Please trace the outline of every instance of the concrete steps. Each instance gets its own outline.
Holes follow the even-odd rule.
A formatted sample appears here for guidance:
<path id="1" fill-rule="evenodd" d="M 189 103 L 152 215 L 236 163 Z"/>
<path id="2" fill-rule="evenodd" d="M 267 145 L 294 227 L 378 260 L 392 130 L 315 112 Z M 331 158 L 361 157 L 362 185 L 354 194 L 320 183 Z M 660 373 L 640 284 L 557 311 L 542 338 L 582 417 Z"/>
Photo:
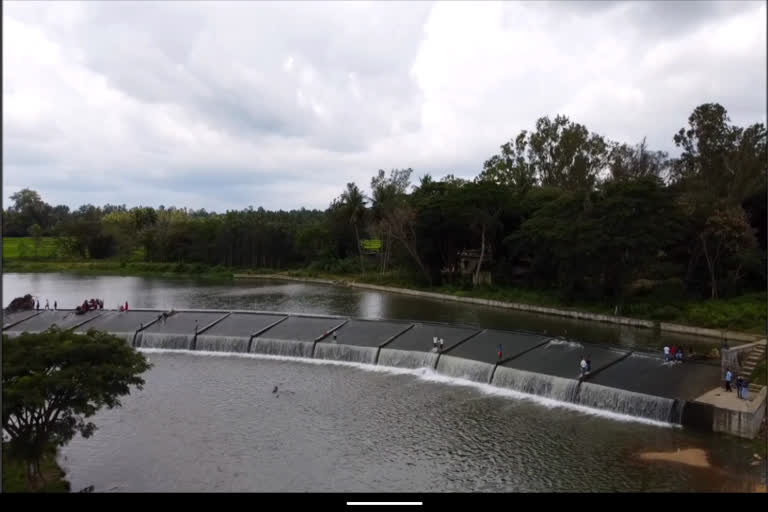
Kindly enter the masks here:
<path id="1" fill-rule="evenodd" d="M 766 346 L 762 344 L 758 345 L 751 350 L 744 362 L 742 366 L 742 374 L 748 376 L 752 373 L 759 363 L 765 359 Z"/>

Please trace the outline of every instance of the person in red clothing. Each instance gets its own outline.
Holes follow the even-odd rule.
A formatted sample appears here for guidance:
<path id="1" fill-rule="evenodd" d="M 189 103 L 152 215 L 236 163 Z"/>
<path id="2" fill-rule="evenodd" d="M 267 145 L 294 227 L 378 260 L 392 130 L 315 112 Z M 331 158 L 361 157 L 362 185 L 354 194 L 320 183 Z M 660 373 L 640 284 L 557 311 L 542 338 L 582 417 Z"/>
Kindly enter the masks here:
<path id="1" fill-rule="evenodd" d="M 125 309 L 126 312 L 129 308 L 128 307 L 128 303 L 126 300 L 125 305 L 124 307 Z"/>
<path id="2" fill-rule="evenodd" d="M 673 344 L 670 349 L 671 360 L 673 361 L 675 360 L 676 348 Z"/>

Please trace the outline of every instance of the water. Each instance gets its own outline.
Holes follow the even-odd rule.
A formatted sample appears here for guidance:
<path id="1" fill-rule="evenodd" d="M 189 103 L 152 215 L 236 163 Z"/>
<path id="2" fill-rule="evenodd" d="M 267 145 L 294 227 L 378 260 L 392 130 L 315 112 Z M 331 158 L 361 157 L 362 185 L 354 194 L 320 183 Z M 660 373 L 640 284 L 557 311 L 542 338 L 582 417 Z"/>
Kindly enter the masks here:
<path id="1" fill-rule="evenodd" d="M 375 364 L 378 347 L 363 347 L 325 342 L 319 343 L 315 346 L 314 358 L 321 359 Z"/>
<path id="2" fill-rule="evenodd" d="M 74 490 L 93 485 L 100 491 L 512 491 L 709 490 L 734 489 L 738 481 L 747 480 L 760 469 L 751 467 L 752 442 L 710 434 L 697 434 L 668 424 L 679 420 L 679 407 L 671 400 L 613 390 L 597 385 L 499 367 L 490 387 L 486 365 L 443 355 L 435 372 L 437 354 L 382 348 L 376 367 L 372 365 L 377 347 L 356 347 L 322 341 L 313 349 L 313 342 L 254 338 L 248 354 L 248 338 L 199 335 L 194 352 L 166 353 L 162 349 L 192 349 L 194 337 L 142 332 L 136 340 L 155 365 L 146 375 L 147 387 L 123 399 L 123 408 L 100 412 L 94 419 L 100 430 L 90 439 L 75 438 L 62 452 L 62 461 Z M 131 307 L 245 309 L 477 324 L 493 328 L 520 328 L 552 335 L 576 335 L 580 340 L 636 347 L 697 342 L 676 336 L 659 337 L 652 331 L 346 288 L 267 281 L 227 284 L 126 277 L 87 277 L 58 274 L 3 274 L 3 304 L 28 292 L 72 307 L 91 295 L 103 298 L 108 307 L 129 301 Z M 691 447 L 705 449 L 714 468 L 698 469 L 680 464 L 640 461 L 636 456 L 645 451 L 672 451 Z M 616 412 L 595 410 L 604 405 Z"/>
<path id="3" fill-rule="evenodd" d="M 204 335 L 198 335 L 196 342 L 196 349 L 204 351 L 225 352 L 234 352 L 243 353 L 248 351 L 248 346 L 250 337 L 222 336 Z"/>
<path id="4" fill-rule="evenodd" d="M 251 352 L 256 354 L 280 356 L 299 357 L 311 358 L 313 351 L 313 342 L 304 342 L 289 340 L 262 338 L 256 338 L 252 340 Z"/>
<path id="5" fill-rule="evenodd" d="M 101 297 L 107 308 L 113 308 L 128 301 L 130 307 L 161 309 L 233 309 L 340 315 L 353 317 L 445 322 L 455 324 L 477 325 L 488 328 L 527 330 L 591 342 L 659 350 L 666 344 L 698 347 L 703 351 L 719 345 L 719 340 L 656 332 L 652 330 L 517 311 L 360 289 L 283 281 L 251 280 L 222 284 L 189 280 L 174 280 L 142 277 L 86 276 L 58 273 L 4 273 L 3 278 L 3 305 L 7 306 L 13 298 L 29 293 L 42 299 L 57 300 L 60 307 L 74 308 L 87 297 Z"/>
<path id="6" fill-rule="evenodd" d="M 413 369 L 424 368 L 434 368 L 438 355 L 437 353 L 429 352 L 411 351 L 385 348 L 381 348 L 378 364 L 384 366 Z"/>
<path id="7" fill-rule="evenodd" d="M 742 461 L 751 456 L 749 443 L 724 437 L 700 435 L 677 428 L 663 428 L 555 407 L 543 400 L 518 400 L 512 392 L 437 375 L 428 370 L 390 370 L 351 363 L 289 360 L 244 354 L 169 353 L 147 352 L 154 366 L 146 375 L 146 387 L 124 398 L 122 408 L 100 412 L 94 419 L 99 428 L 90 439 L 75 438 L 62 452 L 61 461 L 75 490 L 94 484 L 96 491 L 411 492 L 468 491 L 697 491 L 731 489 L 748 473 Z M 714 468 L 704 469 L 678 464 L 638 460 L 639 453 L 699 447 L 707 451 Z"/>
<path id="8" fill-rule="evenodd" d="M 561 402 L 576 403 L 579 381 L 555 376 L 529 372 L 513 368 L 499 366 L 494 374 L 492 383 L 497 386 L 503 387 L 524 393 L 552 399 Z"/>
<path id="9" fill-rule="evenodd" d="M 677 400 L 673 399 L 632 392 L 621 389 L 607 387 L 585 381 L 579 388 L 577 402 L 584 406 L 610 410 L 627 415 L 652 419 L 661 422 L 677 424 L 681 422 L 682 409 Z"/>
<path id="10" fill-rule="evenodd" d="M 194 335 L 184 335 L 148 332 L 144 331 L 137 334 L 136 339 L 136 346 L 144 348 L 179 349 L 191 349 L 193 345 Z"/>
<path id="11" fill-rule="evenodd" d="M 490 377 L 494 367 L 494 365 L 447 355 L 441 355 L 438 362 L 437 371 L 442 374 L 454 377 L 482 383 L 488 383 Z"/>

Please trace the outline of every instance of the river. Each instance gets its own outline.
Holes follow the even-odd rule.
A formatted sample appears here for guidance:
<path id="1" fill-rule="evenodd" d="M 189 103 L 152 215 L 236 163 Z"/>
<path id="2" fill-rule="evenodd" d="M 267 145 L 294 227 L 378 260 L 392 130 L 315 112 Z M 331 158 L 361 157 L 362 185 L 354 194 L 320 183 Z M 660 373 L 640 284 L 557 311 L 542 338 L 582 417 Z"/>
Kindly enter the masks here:
<path id="1" fill-rule="evenodd" d="M 735 490 L 760 476 L 760 469 L 751 465 L 753 443 L 721 435 L 696 433 L 680 427 L 654 425 L 609 414 L 583 410 L 438 375 L 428 370 L 401 370 L 315 360 L 146 350 L 154 366 L 146 375 L 146 387 L 124 398 L 122 408 L 102 411 L 93 418 L 99 430 L 89 439 L 76 438 L 61 451 L 60 461 L 74 490 L 93 485 L 96 491 L 439 492 L 448 491 L 667 491 Z M 657 345 L 654 333 L 518 313 L 363 290 L 273 281 L 221 284 L 129 277 L 88 277 L 59 274 L 3 274 L 3 304 L 27 292 L 71 308 L 87 297 L 102 297 L 108 307 L 127 301 L 134 307 L 248 309 L 339 314 L 363 317 L 429 320 L 557 332 L 558 328 L 592 341 L 630 345 Z M 693 449 L 703 450 L 711 467 L 641 459 L 641 454 Z"/>

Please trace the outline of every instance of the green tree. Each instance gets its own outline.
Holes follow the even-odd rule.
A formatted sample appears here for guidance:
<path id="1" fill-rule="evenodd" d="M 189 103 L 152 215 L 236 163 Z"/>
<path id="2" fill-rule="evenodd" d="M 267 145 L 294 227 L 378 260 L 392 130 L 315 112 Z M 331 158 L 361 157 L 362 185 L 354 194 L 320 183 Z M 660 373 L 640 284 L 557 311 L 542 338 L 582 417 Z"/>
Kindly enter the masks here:
<path id="1" fill-rule="evenodd" d="M 40 244 L 41 244 L 42 230 L 38 223 L 34 223 L 29 229 L 29 234 L 33 237 L 34 251 L 34 255 L 36 259 L 38 257 Z"/>
<path id="2" fill-rule="evenodd" d="M 355 183 L 347 183 L 346 189 L 339 198 L 338 202 L 343 212 L 349 223 L 353 227 L 356 240 L 357 248 L 360 260 L 361 272 L 365 272 L 364 262 L 360 240 L 358 227 L 364 220 L 366 213 L 366 201 L 365 197 Z"/>
<path id="3" fill-rule="evenodd" d="M 129 394 L 131 385 L 141 389 L 144 383 L 141 374 L 151 367 L 145 358 L 122 340 L 110 334 L 91 330 L 86 334 L 77 334 L 54 327 L 41 333 L 26 333 L 14 338 L 3 335 L 2 415 L 3 429 L 8 435 L 8 454 L 27 463 L 27 477 L 33 490 L 41 483 L 40 460 L 50 445 L 58 447 L 66 444 L 78 433 L 87 439 L 97 427 L 87 420 L 103 407 L 112 408 L 121 406 L 120 397 Z"/>

